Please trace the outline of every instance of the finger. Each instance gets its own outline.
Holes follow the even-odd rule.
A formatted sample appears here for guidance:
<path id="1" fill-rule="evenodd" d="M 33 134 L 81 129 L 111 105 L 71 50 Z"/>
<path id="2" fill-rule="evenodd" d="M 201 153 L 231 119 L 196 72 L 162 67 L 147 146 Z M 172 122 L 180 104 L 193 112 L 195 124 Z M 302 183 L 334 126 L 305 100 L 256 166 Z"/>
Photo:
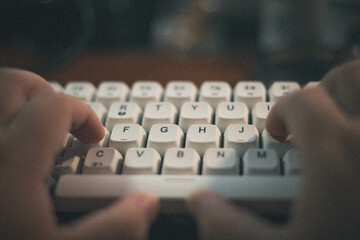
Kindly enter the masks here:
<path id="1" fill-rule="evenodd" d="M 28 168 L 35 170 L 32 175 L 36 175 L 35 172 L 39 170 L 46 174 L 50 169 L 53 163 L 50 161 L 44 161 L 44 159 L 54 159 L 54 155 L 63 147 L 64 140 L 67 136 L 67 134 L 70 130 L 80 141 L 87 142 L 96 142 L 100 140 L 104 137 L 104 128 L 94 112 L 86 104 L 75 98 L 62 94 L 57 94 L 53 92 L 44 92 L 38 94 L 26 105 L 19 111 L 15 118 L 5 130 L 4 143 L 7 152 L 15 154 L 17 156 L 11 156 L 12 164 L 18 164 L 17 170 L 23 169 L 24 171 Z M 45 167 L 48 171 L 43 171 Z M 44 177 L 42 173 L 39 177 Z M 22 149 L 20 152 L 16 149 Z M 36 169 L 33 168 L 35 163 Z"/>
<path id="2" fill-rule="evenodd" d="M 129 196 L 123 200 L 116 203 L 109 207 L 91 215 L 67 228 L 65 228 L 63 233 L 65 239 L 80 239 L 93 240 L 102 239 L 106 240 L 111 239 L 146 239 L 149 229 L 151 223 L 158 213 L 159 207 L 158 200 L 153 196 L 148 194 L 140 193 Z"/>
<path id="3" fill-rule="evenodd" d="M 52 91 L 51 86 L 40 76 L 30 72 L 22 70 L 9 68 L 0 68 L 0 112 L 2 113 L 0 117 L 0 124 L 2 124 L 9 121 L 24 103 L 28 102 L 32 97 L 43 90 Z"/>
<path id="4" fill-rule="evenodd" d="M 325 87 L 330 93 L 341 107 L 346 113 L 356 115 L 360 115 L 360 60 L 355 60 L 342 65 L 334 69 L 324 76 L 320 84 Z"/>
<path id="5" fill-rule="evenodd" d="M 332 159 L 339 154 L 336 148 L 329 149 L 329 146 L 339 146 L 338 140 L 343 138 L 344 133 L 345 119 L 338 106 L 326 90 L 322 87 L 310 88 L 302 90 L 284 97 L 272 107 L 266 120 L 266 128 L 271 136 L 281 141 L 285 139 L 290 133 L 292 136 L 292 142 L 302 155 L 307 155 L 300 157 L 306 162 L 310 159 L 318 159 L 312 163 L 325 164 L 319 160 L 321 159 L 325 160 L 328 156 L 328 160 Z"/>
<path id="6" fill-rule="evenodd" d="M 213 239 L 225 239 L 229 240 L 236 239 L 252 240 L 259 239 L 282 239 L 282 232 L 274 226 L 270 225 L 263 220 L 253 214 L 226 201 L 216 194 L 207 190 L 203 190 L 192 195 L 189 200 L 188 205 L 190 211 L 197 221 L 198 225 L 198 230 L 202 239 L 210 240 Z"/>

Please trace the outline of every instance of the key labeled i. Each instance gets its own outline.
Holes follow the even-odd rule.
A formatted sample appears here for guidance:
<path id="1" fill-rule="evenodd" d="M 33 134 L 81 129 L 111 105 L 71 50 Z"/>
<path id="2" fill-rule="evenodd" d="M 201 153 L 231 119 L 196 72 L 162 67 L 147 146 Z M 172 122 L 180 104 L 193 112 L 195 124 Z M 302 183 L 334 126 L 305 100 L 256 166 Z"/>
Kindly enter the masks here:
<path id="1" fill-rule="evenodd" d="M 264 130 L 265 126 L 265 121 L 269 112 L 270 112 L 271 108 L 274 104 L 274 102 L 258 102 L 252 110 L 251 113 L 253 126 L 254 124 L 260 133 L 261 132 Z"/>

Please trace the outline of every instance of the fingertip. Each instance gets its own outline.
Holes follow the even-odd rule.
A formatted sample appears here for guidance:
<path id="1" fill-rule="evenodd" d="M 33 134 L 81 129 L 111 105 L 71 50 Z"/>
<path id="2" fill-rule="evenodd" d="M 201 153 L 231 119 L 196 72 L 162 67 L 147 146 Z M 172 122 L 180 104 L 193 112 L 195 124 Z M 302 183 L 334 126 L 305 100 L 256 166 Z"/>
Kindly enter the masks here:
<path id="1" fill-rule="evenodd" d="M 85 143 L 93 143 L 101 141 L 104 137 L 106 133 L 104 128 L 101 122 L 98 118 L 94 111 L 86 104 L 83 103 L 83 105 L 86 109 L 86 116 L 87 114 L 86 120 L 81 126 L 77 126 L 75 125 L 71 131 L 71 133 L 81 141 Z M 74 101 L 78 101 L 80 100 L 74 99 Z"/>

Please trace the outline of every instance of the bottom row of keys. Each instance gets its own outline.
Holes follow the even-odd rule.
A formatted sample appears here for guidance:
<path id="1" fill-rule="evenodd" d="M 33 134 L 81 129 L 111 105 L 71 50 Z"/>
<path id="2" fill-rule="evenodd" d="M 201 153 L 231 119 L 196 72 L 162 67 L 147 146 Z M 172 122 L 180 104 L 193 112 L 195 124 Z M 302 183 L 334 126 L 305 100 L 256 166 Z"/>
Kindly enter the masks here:
<path id="1" fill-rule="evenodd" d="M 182 175 L 195 175 L 199 174 L 208 175 L 279 175 L 283 173 L 287 175 L 299 174 L 301 167 L 296 153 L 294 149 L 288 150 L 281 161 L 273 149 L 249 149 L 243 156 L 242 161 L 234 149 L 230 148 L 209 148 L 204 155 L 202 161 L 199 154 L 193 148 L 172 148 L 166 151 L 164 158 L 162 159 L 159 153 L 153 148 L 131 148 L 126 152 L 125 160 L 115 148 L 94 148 L 90 149 L 84 161 L 81 154 L 78 150 L 71 148 L 66 148 L 57 156 L 53 173 L 53 175 L 56 179 L 65 174 L 136 174 L 153 174 Z"/>

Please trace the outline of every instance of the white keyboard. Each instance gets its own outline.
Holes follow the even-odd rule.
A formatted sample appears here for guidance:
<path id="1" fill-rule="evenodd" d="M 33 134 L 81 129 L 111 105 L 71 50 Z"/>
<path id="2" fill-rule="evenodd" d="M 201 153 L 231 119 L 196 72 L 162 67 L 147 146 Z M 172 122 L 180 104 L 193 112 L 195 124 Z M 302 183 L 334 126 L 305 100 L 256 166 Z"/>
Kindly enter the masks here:
<path id="1" fill-rule="evenodd" d="M 70 82 L 64 87 L 54 81 L 50 83 L 56 91 L 74 96 L 88 103 L 103 123 L 106 133 L 104 139 L 94 144 L 85 144 L 70 135 L 63 151 L 57 156 L 52 176 L 56 186 L 54 194 L 55 204 L 57 212 L 85 212 L 101 207 L 118 198 L 139 191 L 149 192 L 159 197 L 161 201 L 161 210 L 167 213 L 186 212 L 186 200 L 191 193 L 204 188 L 213 190 L 227 198 L 264 213 L 275 214 L 283 214 L 288 211 L 296 191 L 301 169 L 296 153 L 289 143 L 281 143 L 272 138 L 264 128 L 265 119 L 272 106 L 279 98 L 301 87 L 295 82 L 274 82 L 268 91 L 260 81 L 241 81 L 232 89 L 228 83 L 220 81 L 206 81 L 198 89 L 192 81 L 171 81 L 164 87 L 156 81 L 137 81 L 130 87 L 120 81 L 107 81 L 100 84 L 97 88 L 89 82 Z"/>

